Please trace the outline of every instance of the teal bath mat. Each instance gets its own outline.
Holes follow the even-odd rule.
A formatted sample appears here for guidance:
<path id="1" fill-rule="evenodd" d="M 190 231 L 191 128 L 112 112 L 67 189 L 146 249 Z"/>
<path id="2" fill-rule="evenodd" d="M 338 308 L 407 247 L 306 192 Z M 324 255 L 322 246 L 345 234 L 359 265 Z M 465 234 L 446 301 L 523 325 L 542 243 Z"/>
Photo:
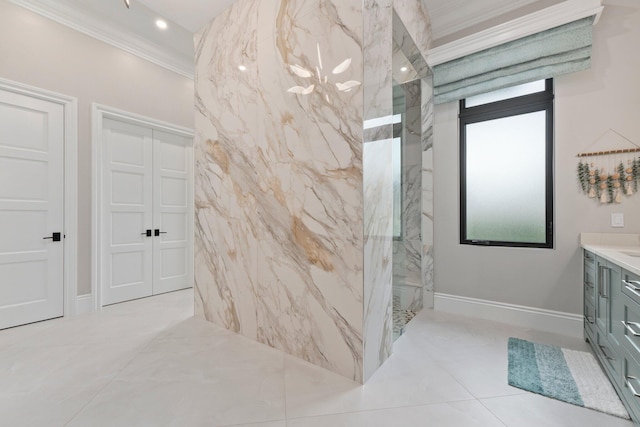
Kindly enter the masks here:
<path id="1" fill-rule="evenodd" d="M 508 383 L 512 386 L 579 406 L 592 409 L 622 418 L 629 419 L 628 413 L 593 355 L 587 352 L 565 349 L 549 345 L 539 344 L 516 338 L 509 338 L 508 345 Z"/>

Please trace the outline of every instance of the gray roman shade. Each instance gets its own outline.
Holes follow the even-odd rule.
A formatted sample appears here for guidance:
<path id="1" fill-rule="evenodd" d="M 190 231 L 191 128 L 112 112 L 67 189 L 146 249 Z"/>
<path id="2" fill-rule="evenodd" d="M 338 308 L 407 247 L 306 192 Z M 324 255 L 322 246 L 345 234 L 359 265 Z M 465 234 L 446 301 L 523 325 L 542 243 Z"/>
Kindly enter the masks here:
<path id="1" fill-rule="evenodd" d="M 593 16 L 591 16 L 557 27 L 475 53 L 435 66 L 433 72 L 435 103 L 440 104 L 461 99 L 507 87 L 578 71 L 590 68 Z"/>

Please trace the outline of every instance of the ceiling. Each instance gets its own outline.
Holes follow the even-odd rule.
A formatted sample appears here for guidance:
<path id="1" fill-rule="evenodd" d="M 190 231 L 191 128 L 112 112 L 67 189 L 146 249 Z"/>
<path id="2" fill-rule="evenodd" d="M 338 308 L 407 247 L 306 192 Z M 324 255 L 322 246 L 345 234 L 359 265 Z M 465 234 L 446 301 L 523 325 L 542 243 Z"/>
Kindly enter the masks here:
<path id="1" fill-rule="evenodd" d="M 220 14 L 226 8 L 234 2 L 234 0 L 137 0 L 132 0 L 132 2 L 138 2 L 166 17 L 176 23 L 193 33 L 199 30 L 214 17 Z"/>
<path id="2" fill-rule="evenodd" d="M 231 4 L 235 0 L 132 0 L 130 9 L 125 8 L 123 0 L 9 0 L 15 3 L 97 38 L 120 47 L 127 45 L 135 46 L 129 51 L 187 76 L 193 76 L 193 33 L 199 30 Z M 434 43 L 434 48 L 482 30 L 556 4 L 565 0 L 421 0 L 430 18 Z M 604 3 L 638 7 L 640 0 L 604 0 Z M 162 31 L 155 27 L 155 20 L 161 17 L 168 21 L 168 28 Z"/>

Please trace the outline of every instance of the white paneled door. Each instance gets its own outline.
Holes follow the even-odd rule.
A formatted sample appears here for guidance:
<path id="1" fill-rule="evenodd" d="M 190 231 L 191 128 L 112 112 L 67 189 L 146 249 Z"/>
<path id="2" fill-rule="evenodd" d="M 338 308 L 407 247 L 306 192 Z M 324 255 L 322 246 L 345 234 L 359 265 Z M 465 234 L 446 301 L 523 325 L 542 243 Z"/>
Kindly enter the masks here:
<path id="1" fill-rule="evenodd" d="M 154 227 L 153 254 L 153 290 L 154 294 L 168 292 L 191 286 L 192 280 L 192 266 L 193 248 L 192 239 L 193 231 L 192 227 L 193 221 L 191 214 L 192 160 L 185 138 L 165 132 L 154 131 L 153 157 L 154 161 L 153 203 Z"/>
<path id="2" fill-rule="evenodd" d="M 192 159 L 190 141 L 183 137 L 143 126 L 105 118 L 103 122 L 103 167 L 102 276 L 102 304 L 106 305 L 191 287 L 193 282 L 192 263 L 192 188 Z"/>
<path id="3" fill-rule="evenodd" d="M 0 90 L 0 329 L 63 316 L 64 274 L 64 109 L 62 105 L 3 90 Z"/>

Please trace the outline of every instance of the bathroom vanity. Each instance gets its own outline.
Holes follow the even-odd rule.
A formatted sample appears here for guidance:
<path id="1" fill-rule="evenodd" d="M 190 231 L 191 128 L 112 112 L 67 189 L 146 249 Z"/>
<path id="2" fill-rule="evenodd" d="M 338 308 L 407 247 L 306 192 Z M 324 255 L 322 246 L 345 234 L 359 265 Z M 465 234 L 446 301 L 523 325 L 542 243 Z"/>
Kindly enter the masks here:
<path id="1" fill-rule="evenodd" d="M 584 334 L 631 416 L 636 422 L 640 421 L 640 235 L 626 234 L 601 234 L 583 233 L 581 237 L 583 252 L 584 314 Z"/>

